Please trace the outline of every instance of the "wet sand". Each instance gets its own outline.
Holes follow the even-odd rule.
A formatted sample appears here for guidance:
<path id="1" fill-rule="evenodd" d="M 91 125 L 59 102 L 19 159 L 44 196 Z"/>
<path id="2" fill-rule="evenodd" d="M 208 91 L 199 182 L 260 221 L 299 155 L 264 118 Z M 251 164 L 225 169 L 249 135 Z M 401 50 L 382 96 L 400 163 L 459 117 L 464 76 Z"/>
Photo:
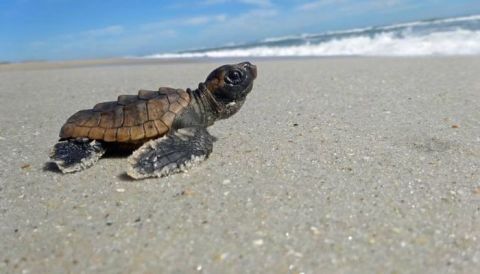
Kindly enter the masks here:
<path id="1" fill-rule="evenodd" d="M 241 111 L 230 119 L 219 122 L 209 129 L 218 139 L 208 160 L 189 172 L 164 178 L 134 181 L 125 178 L 126 159 L 118 156 L 100 160 L 96 166 L 80 173 L 64 175 L 43 168 L 63 122 L 77 110 L 92 107 L 96 102 L 114 100 L 119 94 L 135 94 L 138 89 L 153 89 L 163 86 L 195 88 L 218 63 L 214 61 L 186 63 L 150 62 L 91 64 L 60 66 L 1 65 L 0 74 L 0 216 L 0 273 L 321 273 L 333 272 L 344 273 L 475 273 L 480 265 L 480 57 L 462 58 L 334 58 L 305 60 L 257 60 L 259 78 Z"/>

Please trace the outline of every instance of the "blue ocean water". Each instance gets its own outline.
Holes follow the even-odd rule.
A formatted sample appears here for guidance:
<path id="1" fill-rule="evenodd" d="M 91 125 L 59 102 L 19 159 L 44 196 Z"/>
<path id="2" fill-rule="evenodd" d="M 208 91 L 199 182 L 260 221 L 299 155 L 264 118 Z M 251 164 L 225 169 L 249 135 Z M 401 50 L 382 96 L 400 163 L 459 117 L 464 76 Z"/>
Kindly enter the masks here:
<path id="1" fill-rule="evenodd" d="M 207 57 L 214 58 L 237 57 L 277 57 L 300 56 L 417 56 L 440 55 L 480 55 L 480 14 L 462 17 L 435 19 L 398 24 L 383 26 L 327 32 L 316 34 L 305 34 L 282 37 L 274 37 L 251 43 L 214 48 L 171 53 L 164 53 L 145 56 L 149 58 L 196 58 Z"/>

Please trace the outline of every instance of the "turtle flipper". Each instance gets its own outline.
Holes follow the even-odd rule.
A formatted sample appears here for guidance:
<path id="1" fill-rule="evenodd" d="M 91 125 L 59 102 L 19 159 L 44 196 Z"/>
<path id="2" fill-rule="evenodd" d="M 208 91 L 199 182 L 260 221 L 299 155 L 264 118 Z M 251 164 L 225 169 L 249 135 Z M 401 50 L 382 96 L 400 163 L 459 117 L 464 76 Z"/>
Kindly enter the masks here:
<path id="1" fill-rule="evenodd" d="M 189 128 L 183 128 L 155 140 L 149 141 L 137 150 L 128 158 L 129 166 L 127 173 L 130 177 L 137 179 L 152 177 L 160 177 L 179 172 L 184 171 L 207 158 L 212 151 L 213 145 L 214 137 L 210 135 L 206 129 L 202 127 L 191 127 Z"/>
<path id="2" fill-rule="evenodd" d="M 67 173 L 79 171 L 87 168 L 96 163 L 101 156 L 105 153 L 105 149 L 100 142 L 84 138 L 82 139 L 71 139 L 64 141 L 58 142 L 54 147 L 50 157 L 51 159 L 63 173 Z"/>

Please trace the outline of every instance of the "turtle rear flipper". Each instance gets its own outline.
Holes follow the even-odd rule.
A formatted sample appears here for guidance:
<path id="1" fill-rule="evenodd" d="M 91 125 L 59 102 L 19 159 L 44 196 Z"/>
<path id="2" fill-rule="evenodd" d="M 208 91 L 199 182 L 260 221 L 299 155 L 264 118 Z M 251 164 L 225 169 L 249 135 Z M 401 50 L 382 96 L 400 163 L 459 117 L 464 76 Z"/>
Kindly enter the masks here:
<path id="1" fill-rule="evenodd" d="M 71 139 L 59 142 L 54 147 L 50 157 L 51 159 L 63 173 L 69 173 L 85 169 L 96 163 L 101 156 L 105 153 L 105 149 L 100 142 L 85 138 L 80 139 Z"/>
<path id="2" fill-rule="evenodd" d="M 212 151 L 213 145 L 214 137 L 210 135 L 206 129 L 202 127 L 191 127 L 187 128 L 183 128 L 168 134 L 158 139 L 147 142 L 130 156 L 128 160 L 129 164 L 129 168 L 127 174 L 134 179 L 138 179 L 150 177 L 160 177 L 175 173 L 184 171 L 193 166 L 206 159 Z"/>

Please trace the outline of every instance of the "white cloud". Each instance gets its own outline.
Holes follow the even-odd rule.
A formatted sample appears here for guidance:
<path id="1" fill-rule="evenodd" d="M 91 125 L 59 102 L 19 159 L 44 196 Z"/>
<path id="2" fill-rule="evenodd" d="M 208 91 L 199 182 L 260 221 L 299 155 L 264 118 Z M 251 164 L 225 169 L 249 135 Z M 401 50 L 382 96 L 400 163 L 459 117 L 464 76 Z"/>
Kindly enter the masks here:
<path id="1" fill-rule="evenodd" d="M 242 2 L 248 4 L 264 7 L 268 6 L 272 6 L 273 5 L 271 1 L 269 0 L 241 0 L 238 2 Z"/>
<path id="2" fill-rule="evenodd" d="M 148 23 L 140 25 L 140 30 L 144 31 L 148 31 L 160 29 L 170 28 L 170 29 L 183 26 L 195 26 L 204 25 L 212 23 L 222 22 L 226 20 L 227 16 L 224 14 L 216 14 L 218 15 L 203 16 L 199 16 L 184 18 L 179 18 Z"/>
<path id="3" fill-rule="evenodd" d="M 32 41 L 34 42 L 30 42 L 29 45 L 30 47 L 37 48 L 43 47 L 47 45 L 48 44 L 44 41 Z"/>
<path id="4" fill-rule="evenodd" d="M 273 31 L 278 30 L 280 13 L 275 8 L 263 8 L 259 9 L 254 9 L 239 15 L 231 16 L 221 24 L 216 24 L 210 25 L 197 33 L 197 43 L 202 43 L 199 47 L 209 47 L 224 44 L 226 40 L 228 40 L 234 43 L 239 43 L 262 37 L 268 35 Z"/>
<path id="5" fill-rule="evenodd" d="M 418 7 L 421 2 L 417 1 L 403 0 L 368 0 L 370 1 L 359 2 L 353 1 L 347 5 L 344 5 L 340 7 L 339 11 L 346 15 L 357 14 L 363 14 L 371 12 L 384 12 L 406 10 Z"/>
<path id="6" fill-rule="evenodd" d="M 200 25 L 209 23 L 214 22 L 222 22 L 226 20 L 227 16 L 223 14 L 219 14 L 221 15 L 209 16 L 201 16 L 189 18 L 184 20 L 183 23 L 185 25 Z"/>
<path id="7" fill-rule="evenodd" d="M 338 10 L 348 11 L 352 12 L 356 10 L 359 12 L 363 12 L 373 10 L 378 10 L 400 6 L 408 4 L 409 0 L 368 0 L 364 1 L 344 0 L 317 0 L 304 3 L 296 7 L 295 10 L 302 11 L 306 11 L 317 10 L 323 8 L 327 6 L 331 6 L 335 5 L 335 9 Z"/>
<path id="8" fill-rule="evenodd" d="M 273 3 L 270 1 L 272 0 L 204 0 L 203 3 L 203 4 L 208 5 L 218 4 L 222 4 L 230 2 L 235 2 L 247 4 L 260 7 L 266 7 L 273 6 Z"/>
<path id="9" fill-rule="evenodd" d="M 302 4 L 296 7 L 296 10 L 300 10 L 305 11 L 317 9 L 321 7 L 327 6 L 333 4 L 340 4 L 346 1 L 344 0 L 319 0 L 317 1 L 313 1 Z"/>
<path id="10" fill-rule="evenodd" d="M 111 25 L 113 26 L 108 26 L 106 27 L 88 30 L 75 33 L 64 34 L 54 38 L 55 39 L 61 39 L 65 40 L 74 39 L 95 39 L 104 38 L 121 35 L 125 30 L 123 26 L 119 25 Z"/>
<path id="11" fill-rule="evenodd" d="M 96 37 L 105 36 L 116 35 L 121 34 L 124 30 L 124 28 L 122 26 L 118 25 L 113 25 L 111 26 L 110 26 L 103 28 L 88 30 L 80 33 L 80 35 L 91 37 Z"/>

